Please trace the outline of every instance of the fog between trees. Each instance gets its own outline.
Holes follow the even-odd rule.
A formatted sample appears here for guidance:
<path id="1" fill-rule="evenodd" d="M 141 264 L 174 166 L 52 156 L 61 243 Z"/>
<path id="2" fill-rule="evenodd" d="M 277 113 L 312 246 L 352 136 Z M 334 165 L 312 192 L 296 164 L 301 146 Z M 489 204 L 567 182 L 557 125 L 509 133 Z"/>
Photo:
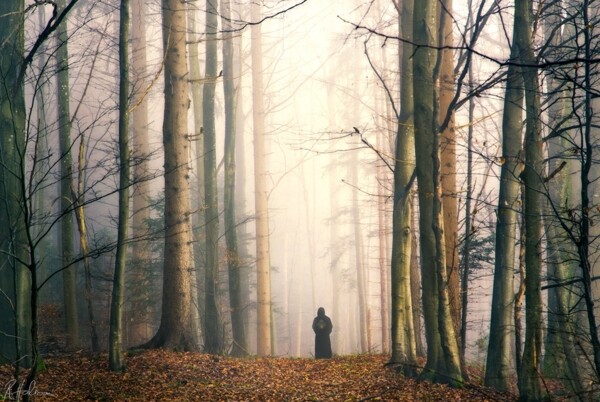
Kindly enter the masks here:
<path id="1" fill-rule="evenodd" d="M 403 373 L 461 386 L 467 363 L 486 367 L 485 384 L 507 390 L 517 377 L 521 398 L 532 401 L 544 396 L 543 380 L 558 379 L 573 395 L 596 395 L 600 362 L 600 347 L 596 327 L 596 166 L 596 3 L 592 1 L 535 1 L 476 2 L 388 0 L 318 2 L 314 0 L 249 2 L 237 1 L 95 1 L 35 2 L 8 0 L 0 4 L 0 71 L 2 75 L 2 180 L 0 286 L 3 296 L 0 353 L 5 363 L 27 366 L 48 352 L 111 350 L 111 369 L 123 370 L 122 349 L 143 346 L 240 355 L 313 356 L 312 320 L 321 306 L 333 320 L 333 354 L 387 353 Z M 120 263 L 124 268 L 122 298 L 114 290 Z M 424 371 L 416 357 L 426 357 Z"/>

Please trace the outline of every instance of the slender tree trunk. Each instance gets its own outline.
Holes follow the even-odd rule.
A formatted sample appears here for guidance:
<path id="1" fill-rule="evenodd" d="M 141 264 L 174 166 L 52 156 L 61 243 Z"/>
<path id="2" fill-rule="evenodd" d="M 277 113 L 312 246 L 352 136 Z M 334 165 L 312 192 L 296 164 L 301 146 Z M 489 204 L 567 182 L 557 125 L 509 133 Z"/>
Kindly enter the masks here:
<path id="1" fill-rule="evenodd" d="M 441 148 L 441 142 L 442 134 L 438 120 L 440 115 L 438 99 L 438 87 L 434 86 L 433 101 L 433 120 L 431 124 L 432 140 L 432 151 L 431 155 L 432 163 L 433 194 L 432 209 L 433 220 L 432 229 L 435 240 L 435 260 L 438 284 L 438 309 L 437 316 L 440 335 L 441 349 L 443 353 L 443 363 L 445 367 L 444 378 L 439 380 L 461 387 L 463 381 L 460 363 L 460 355 L 452 312 L 450 293 L 451 287 L 447 270 L 447 248 L 445 242 L 445 224 L 443 205 L 443 190 L 442 179 L 441 154 L 449 151 Z M 438 80 L 444 63 L 444 55 L 439 51 L 432 76 L 434 81 Z M 447 13 L 443 13 L 440 22 L 440 32 L 446 32 L 446 25 L 450 23 Z M 447 122 L 452 123 L 451 117 Z M 441 128 L 445 131 L 448 126 Z M 456 226 L 451 229 L 456 231 Z M 455 254 L 454 249 L 451 254 Z"/>
<path id="2" fill-rule="evenodd" d="M 329 269 L 331 273 L 332 283 L 331 291 L 332 299 L 331 318 L 336 321 L 336 328 L 342 321 L 342 312 L 344 308 L 342 304 L 341 298 L 343 291 L 343 287 L 341 275 L 341 261 L 343 250 L 338 245 L 340 228 L 338 222 L 338 217 L 341 213 L 339 203 L 339 181 L 335 179 L 335 174 L 330 174 L 328 190 L 330 202 L 329 203 Z M 327 103 L 328 131 L 333 132 L 337 126 L 335 81 L 336 73 L 333 67 L 329 73 L 333 82 L 327 86 Z M 343 350 L 342 342 L 346 337 L 337 336 L 332 339 L 333 353 L 342 354 Z M 328 160 L 329 167 L 332 173 L 334 172 L 338 164 L 337 157 L 333 151 Z"/>
<path id="3" fill-rule="evenodd" d="M 513 277 L 515 256 L 516 230 L 518 223 L 517 215 L 519 208 L 519 176 L 523 167 L 522 154 L 522 138 L 523 78 L 519 69 L 511 64 L 508 68 L 503 114 L 502 135 L 502 153 L 501 157 L 504 162 L 501 167 L 500 183 L 496 229 L 495 252 L 495 263 L 489 341 L 486 365 L 485 384 L 500 390 L 509 390 L 512 382 L 510 372 L 513 362 L 511 351 L 514 294 L 513 285 Z M 511 53 L 511 60 L 520 61 L 520 52 L 514 41 Z M 523 28 L 515 24 L 513 34 L 516 38 L 518 30 Z"/>
<path id="4" fill-rule="evenodd" d="M 546 213 L 545 226 L 547 237 L 548 280 L 550 285 L 557 285 L 567 281 L 576 273 L 570 258 L 576 251 L 570 242 L 564 242 L 569 237 L 560 224 L 560 220 L 569 219 L 564 212 L 573 206 L 568 204 L 573 198 L 569 178 L 574 175 L 570 163 L 561 156 L 569 148 L 568 134 L 552 135 L 560 132 L 572 120 L 568 118 L 568 102 L 562 95 L 561 84 L 553 74 L 546 74 L 546 80 L 548 91 L 548 118 L 549 130 L 547 168 L 548 186 L 548 202 L 545 207 Z M 574 335 L 576 330 L 574 320 L 573 307 L 569 295 L 575 290 L 570 286 L 554 286 L 548 290 L 548 314 L 544 350 L 544 375 L 563 382 L 575 395 L 583 395 L 585 388 L 582 382 L 581 363 L 575 345 Z M 563 25 L 561 16 L 562 6 L 557 2 L 552 4 L 544 21 L 545 38 L 552 46 L 551 52 L 562 52 L 561 47 L 572 41 L 572 29 L 567 25 Z M 562 26 L 562 30 L 557 28 Z"/>
<path id="5" fill-rule="evenodd" d="M 58 103 L 59 144 L 61 157 L 60 164 L 61 175 L 60 186 L 62 219 L 61 224 L 60 250 L 62 251 L 63 279 L 63 294 L 66 330 L 66 348 L 71 351 L 80 347 L 80 341 L 78 319 L 76 289 L 76 274 L 75 265 L 71 265 L 74 258 L 74 223 L 73 218 L 72 181 L 71 131 L 69 68 L 68 34 L 66 20 L 57 28 L 58 48 L 56 52 L 57 68 L 57 89 Z M 65 0 L 58 0 L 57 5 L 60 11 L 65 8 Z"/>
<path id="6" fill-rule="evenodd" d="M 388 242 L 388 236 L 389 228 L 386 211 L 388 194 L 383 185 L 378 185 L 377 189 L 378 209 L 378 219 L 377 223 L 378 231 L 378 264 L 380 280 L 379 289 L 380 293 L 379 297 L 380 305 L 381 331 L 381 351 L 387 354 L 390 350 L 390 328 L 389 287 L 389 262 L 387 257 L 389 249 Z M 385 167 L 380 163 L 378 166 L 378 177 L 384 184 L 390 181 Z M 383 133 L 379 131 L 377 149 L 383 149 L 384 143 L 383 138 Z"/>
<path id="7" fill-rule="evenodd" d="M 260 356 L 270 355 L 272 346 L 271 331 L 271 295 L 269 231 L 267 173 L 265 145 L 265 122 L 264 95 L 261 29 L 260 25 L 251 25 L 252 67 L 253 115 L 254 145 L 255 197 L 256 219 L 257 310 L 257 351 Z M 251 6 L 251 21 L 259 21 L 261 17 L 260 5 L 254 2 Z"/>
<path id="8" fill-rule="evenodd" d="M 248 167 L 246 147 L 245 130 L 246 116 L 244 112 L 243 89 L 243 81 L 247 56 L 244 50 L 243 35 L 233 35 L 234 51 L 234 79 L 236 91 L 236 172 L 235 191 L 236 209 L 241 216 L 239 220 L 244 222 L 238 225 L 238 253 L 241 259 L 240 274 L 241 298 L 242 313 L 247 347 L 249 343 L 248 335 L 255 333 L 249 329 L 250 301 L 250 280 L 252 260 L 249 250 L 252 235 L 250 234 L 247 204 L 248 193 L 247 189 Z M 232 14 L 243 20 L 248 10 L 245 4 L 238 2 L 233 2 Z"/>
<path id="9" fill-rule="evenodd" d="M 30 330 L 31 314 L 29 273 L 26 266 L 18 262 L 18 258 L 25 258 L 23 217 L 21 213 L 24 200 L 20 180 L 24 180 L 24 163 L 23 154 L 25 146 L 25 107 L 23 82 L 19 78 L 19 72 L 22 65 L 24 51 L 23 0 L 9 0 L 0 2 L 0 53 L 4 56 L 0 60 L 0 70 L 2 74 L 0 93 L 0 176 L 0 252 L 0 282 L 3 295 L 0 299 L 0 341 L 0 363 L 10 363 L 15 365 L 15 377 L 19 374 L 21 366 L 31 364 L 31 359 L 26 357 L 30 352 Z"/>
<path id="10" fill-rule="evenodd" d="M 118 126 L 119 146 L 119 182 L 118 231 L 110 315 L 109 344 L 109 370 L 114 371 L 124 371 L 126 366 L 123 351 L 123 307 L 125 299 L 125 273 L 129 224 L 130 151 L 129 146 L 129 110 L 129 25 L 130 21 L 129 0 L 121 0 L 120 5 L 119 40 L 119 110 Z"/>
<path id="11" fill-rule="evenodd" d="M 204 271 L 200 270 L 205 267 L 205 209 L 204 162 L 203 103 L 203 89 L 199 55 L 200 37 L 198 33 L 200 30 L 197 18 L 200 12 L 196 4 L 188 2 L 188 44 L 190 73 L 190 81 L 193 109 L 194 133 L 193 138 L 196 156 L 195 161 L 197 193 L 195 197 L 197 202 L 193 233 L 194 237 L 194 259 L 196 270 L 196 281 L 191 285 L 196 287 L 196 298 L 200 317 L 205 317 Z"/>
<path id="12" fill-rule="evenodd" d="M 533 67 L 523 67 L 526 111 L 525 152 L 525 165 L 523 175 L 525 190 L 525 264 L 526 272 L 525 285 L 526 331 L 522 365 L 519 375 L 519 390 L 521 399 L 538 401 L 542 397 L 541 380 L 542 336 L 542 308 L 541 285 L 542 261 L 542 194 L 544 187 L 542 182 L 543 172 L 543 143 L 541 135 L 540 118 L 540 100 L 538 80 L 538 69 Z M 525 64 L 530 66 L 535 63 L 532 40 L 529 33 L 533 25 L 531 20 L 532 10 L 531 0 L 518 0 L 515 4 L 515 25 L 522 23 L 521 34 L 515 37 L 522 51 L 522 58 Z"/>
<path id="13" fill-rule="evenodd" d="M 389 176 L 390 170 L 388 165 L 381 160 L 376 163 L 377 199 L 377 225 L 379 289 L 379 317 L 381 321 L 381 352 L 386 353 L 391 352 L 390 340 L 391 334 L 390 315 L 390 261 L 388 261 L 389 246 L 388 241 L 390 229 L 391 214 L 388 213 L 388 201 L 392 192 L 388 190 L 392 184 Z M 392 155 L 395 147 L 391 142 L 396 140 L 396 135 L 390 135 L 397 132 L 397 122 L 398 116 L 392 110 L 392 102 L 386 94 L 387 87 L 375 88 L 374 96 L 377 130 L 375 148 L 386 155 Z M 380 50 L 381 70 L 380 74 L 383 82 L 388 82 L 390 78 L 387 73 L 389 66 L 386 47 L 382 46 Z M 382 18 L 385 12 L 380 0 L 375 1 L 376 9 L 376 18 Z"/>
<path id="14" fill-rule="evenodd" d="M 78 166 L 77 189 L 72 191 L 75 202 L 75 213 L 79 234 L 80 246 L 83 260 L 85 280 L 84 281 L 84 297 L 86 302 L 88 315 L 92 352 L 98 352 L 100 347 L 93 305 L 91 267 L 89 253 L 90 251 L 87 236 L 87 229 L 84 205 L 85 205 L 84 190 L 85 160 L 85 136 L 81 133 L 79 144 Z"/>
<path id="15" fill-rule="evenodd" d="M 223 82 L 225 98 L 225 174 L 224 205 L 225 234 L 227 246 L 227 254 L 229 285 L 229 293 L 233 342 L 232 355 L 240 356 L 248 354 L 244 326 L 241 281 L 241 270 L 243 266 L 238 250 L 238 238 L 237 234 L 235 192 L 236 165 L 235 161 L 236 135 L 236 94 L 233 67 L 233 43 L 232 34 L 230 0 L 221 0 L 221 15 L 223 30 Z"/>
<path id="16" fill-rule="evenodd" d="M 433 104 L 433 86 L 432 75 L 436 56 L 434 51 L 426 47 L 419 47 L 413 54 L 414 117 L 416 166 L 420 212 L 419 217 L 422 281 L 422 298 L 427 348 L 427 363 L 423 374 L 434 379 L 438 373 L 443 371 L 443 366 L 437 317 L 438 307 L 438 286 L 435 256 L 435 238 L 432 231 L 432 204 L 433 184 L 431 158 L 433 145 L 431 132 Z M 414 41 L 418 43 L 435 44 L 431 33 L 436 31 L 436 8 L 434 2 L 425 1 L 417 5 L 415 4 L 413 20 Z"/>
<path id="17" fill-rule="evenodd" d="M 308 196 L 309 194 L 314 195 L 315 192 L 307 189 L 306 178 L 305 162 L 300 164 L 299 169 L 300 191 L 302 194 L 302 204 L 304 208 L 304 221 L 306 232 L 305 238 L 306 240 L 308 267 L 308 273 L 310 280 L 311 306 L 318 306 L 317 301 L 321 298 L 317 296 L 318 288 L 318 279 L 316 272 L 315 232 L 314 218 L 315 214 L 311 214 L 310 207 L 311 201 Z"/>
<path id="18" fill-rule="evenodd" d="M 458 213 L 456 179 L 456 137 L 454 125 L 454 111 L 450 105 L 455 94 L 454 69 L 454 52 L 452 48 L 454 44 L 452 29 L 453 27 L 452 0 L 444 0 L 437 4 L 440 11 L 440 21 L 443 21 L 439 36 L 440 46 L 444 47 L 441 53 L 439 100 L 439 119 L 440 125 L 450 113 L 450 118 L 440 137 L 440 175 L 442 191 L 445 251 L 446 257 L 446 269 L 448 281 L 448 293 L 450 305 L 450 312 L 452 317 L 455 334 L 460 335 L 461 309 L 461 303 L 459 277 L 458 228 Z"/>
<path id="19" fill-rule="evenodd" d="M 34 160 L 38 160 L 35 165 L 36 172 L 35 179 L 37 183 L 41 183 L 46 182 L 45 174 L 50 171 L 50 164 L 48 161 L 48 145 L 49 137 L 47 109 L 48 94 L 47 87 L 48 83 L 44 81 L 36 83 L 35 92 L 37 119 L 37 136 Z M 48 214 L 50 202 L 46 198 L 48 194 L 44 186 L 40 186 L 40 188 L 33 194 L 36 214 Z M 47 262 L 43 262 L 49 254 L 51 240 L 46 237 L 41 239 L 39 248 L 42 260 L 39 265 L 41 277 L 45 277 L 51 274 L 51 268 Z M 45 53 L 47 47 L 43 44 L 37 59 L 37 67 L 40 72 L 44 70 L 49 58 Z M 44 26 L 46 23 L 46 14 L 43 7 L 38 7 L 37 13 L 39 26 Z M 40 290 L 40 297 L 47 296 L 46 300 L 50 300 L 51 289 L 47 286 L 44 290 Z M 42 237 L 43 229 L 41 225 L 35 236 Z"/>
<path id="20" fill-rule="evenodd" d="M 370 345 L 368 341 L 368 328 L 369 324 L 367 310 L 367 290 L 363 258 L 363 246 L 361 224 L 358 199 L 358 192 L 357 188 L 352 188 L 352 205 L 354 252 L 354 264 L 356 272 L 357 290 L 359 312 L 358 321 L 360 332 L 360 353 L 366 353 L 370 351 Z M 352 183 L 358 187 L 358 158 L 355 151 L 352 153 L 351 166 Z"/>
<path id="21" fill-rule="evenodd" d="M 149 338 L 151 330 L 153 307 L 150 299 L 151 275 L 148 268 L 151 257 L 151 250 L 147 238 L 147 221 L 150 216 L 148 201 L 150 194 L 150 168 L 149 163 L 150 151 L 148 135 L 148 93 L 150 84 L 147 79 L 146 2 L 142 0 L 131 0 L 131 60 L 133 100 L 133 106 L 131 113 L 132 152 L 138 161 L 133 166 L 133 177 L 131 237 L 136 240 L 132 243 L 130 268 L 131 272 L 131 281 L 136 285 L 127 287 L 131 294 L 131 310 L 128 328 L 129 340 L 130 345 L 138 345 Z"/>
<path id="22" fill-rule="evenodd" d="M 580 175 L 581 191 L 581 215 L 579 239 L 577 243 L 578 254 L 583 282 L 583 297 L 585 302 L 588 327 L 593 357 L 594 366 L 597 378 L 600 378 L 600 337 L 598 333 L 594 297 L 592 289 L 592 268 L 590 247 L 591 243 L 590 234 L 592 223 L 591 217 L 592 197 L 590 193 L 592 181 L 591 172 L 594 159 L 594 141 L 592 137 L 593 124 L 592 95 L 591 91 L 593 87 L 593 73 L 591 64 L 587 62 L 584 65 L 584 80 L 583 87 L 585 91 L 583 109 L 584 107 L 584 124 L 581 128 L 581 143 L 582 149 L 580 153 L 581 170 Z M 583 25 L 587 29 L 583 29 L 584 41 L 585 60 L 592 60 L 592 26 L 590 18 L 590 4 L 589 0 L 584 0 L 581 6 L 583 21 Z"/>
<path id="23" fill-rule="evenodd" d="M 475 105 L 475 101 L 472 97 L 469 101 L 468 119 L 469 123 L 467 137 L 467 180 L 465 202 L 465 229 L 462 260 L 461 291 L 461 316 L 460 339 L 461 345 L 460 350 L 461 356 L 461 365 L 464 375 L 466 366 L 465 359 L 467 340 L 469 281 L 471 266 L 470 254 L 472 237 L 474 233 L 472 220 L 474 216 L 471 210 L 472 206 L 473 184 L 473 137 L 474 131 L 473 126 Z M 472 68 L 469 71 L 469 84 L 474 83 Z"/>
<path id="24" fill-rule="evenodd" d="M 204 348 L 207 353 L 219 353 L 223 351 L 222 326 L 218 304 L 219 261 L 218 256 L 219 232 L 219 218 L 217 180 L 216 145 L 215 114 L 215 90 L 217 78 L 217 27 L 218 23 L 217 0 L 206 0 L 206 50 L 205 83 L 203 87 L 204 149 L 205 220 L 205 303 L 204 328 Z"/>
<path id="25" fill-rule="evenodd" d="M 548 309 L 547 328 L 544 347 L 543 373 L 546 377 L 561 381 L 568 386 L 574 394 L 581 395 L 586 391 L 582 382 L 581 363 L 575 345 L 574 335 L 576 330 L 574 321 L 573 306 L 569 296 L 574 290 L 570 286 L 560 285 L 548 289 Z M 565 242 L 566 237 L 556 220 L 552 218 L 556 210 L 563 210 L 565 206 L 563 200 L 573 199 L 566 180 L 573 174 L 567 168 L 567 172 L 561 172 L 554 176 L 553 183 L 549 183 L 549 202 L 555 205 L 556 209 L 546 205 L 546 223 L 545 227 L 547 235 L 548 282 L 552 285 L 557 285 L 568 281 L 573 277 L 574 271 L 570 258 L 574 251 L 569 248 L 570 244 Z M 550 140 L 549 145 L 548 172 L 555 172 L 561 167 L 558 163 L 559 157 L 556 141 Z M 562 150 L 567 148 L 559 146 Z"/>
<path id="26" fill-rule="evenodd" d="M 411 284 L 412 227 L 411 194 L 411 188 L 415 178 L 414 138 L 413 125 L 412 55 L 413 47 L 407 42 L 402 42 L 399 46 L 401 79 L 400 84 L 400 110 L 398 121 L 395 154 L 393 218 L 392 229 L 391 282 L 391 337 L 392 353 L 390 362 L 400 364 L 403 374 L 409 376 L 416 376 L 416 346 L 413 319 L 413 310 Z M 412 39 L 412 28 L 413 0 L 403 0 L 398 22 L 402 37 L 408 41 Z"/>

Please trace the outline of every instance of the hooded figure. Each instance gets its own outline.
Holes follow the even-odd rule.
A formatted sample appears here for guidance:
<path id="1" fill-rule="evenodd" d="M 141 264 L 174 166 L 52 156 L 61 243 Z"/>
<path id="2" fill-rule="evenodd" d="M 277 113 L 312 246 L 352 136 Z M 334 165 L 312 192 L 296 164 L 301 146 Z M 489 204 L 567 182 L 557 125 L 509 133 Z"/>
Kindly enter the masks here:
<path id="1" fill-rule="evenodd" d="M 313 321 L 312 327 L 315 334 L 315 358 L 319 359 L 324 358 L 332 358 L 332 353 L 331 344 L 329 335 L 332 331 L 333 327 L 331 319 L 325 315 L 325 310 L 321 306 L 318 310 L 317 316 Z"/>

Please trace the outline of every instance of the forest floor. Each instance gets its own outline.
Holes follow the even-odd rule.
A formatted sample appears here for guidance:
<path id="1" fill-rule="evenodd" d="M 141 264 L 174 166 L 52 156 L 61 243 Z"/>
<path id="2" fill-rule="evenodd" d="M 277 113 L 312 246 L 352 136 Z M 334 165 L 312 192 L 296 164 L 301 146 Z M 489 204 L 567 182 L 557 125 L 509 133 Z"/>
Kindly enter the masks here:
<path id="1" fill-rule="evenodd" d="M 107 354 L 89 355 L 81 354 L 47 357 L 45 361 L 47 369 L 39 374 L 36 383 L 29 390 L 36 401 L 76 401 L 89 400 L 112 401 L 356 401 L 376 400 L 399 401 L 516 401 L 515 395 L 502 394 L 476 384 L 480 382 L 474 373 L 471 378 L 472 382 L 460 390 L 403 377 L 385 365 L 389 357 L 381 355 L 361 355 L 337 357 L 327 360 L 318 360 L 306 358 L 235 358 L 193 353 L 170 352 L 162 350 L 149 350 L 130 354 L 127 358 L 127 370 L 123 373 L 112 373 L 107 370 Z M 17 393 L 10 395 L 11 367 L 0 367 L 0 400 L 16 399 Z"/>

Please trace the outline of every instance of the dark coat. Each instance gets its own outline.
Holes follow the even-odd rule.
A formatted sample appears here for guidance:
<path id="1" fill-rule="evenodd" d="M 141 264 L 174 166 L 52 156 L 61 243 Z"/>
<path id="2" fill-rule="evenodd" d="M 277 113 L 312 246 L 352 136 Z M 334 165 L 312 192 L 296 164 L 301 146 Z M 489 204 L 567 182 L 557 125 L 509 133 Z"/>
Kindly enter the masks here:
<path id="1" fill-rule="evenodd" d="M 317 316 L 313 321 L 312 327 L 315 334 L 315 358 L 319 359 L 322 358 L 332 358 L 332 351 L 330 337 L 333 327 L 331 319 L 325 315 L 325 311 L 324 308 L 319 308 Z"/>

